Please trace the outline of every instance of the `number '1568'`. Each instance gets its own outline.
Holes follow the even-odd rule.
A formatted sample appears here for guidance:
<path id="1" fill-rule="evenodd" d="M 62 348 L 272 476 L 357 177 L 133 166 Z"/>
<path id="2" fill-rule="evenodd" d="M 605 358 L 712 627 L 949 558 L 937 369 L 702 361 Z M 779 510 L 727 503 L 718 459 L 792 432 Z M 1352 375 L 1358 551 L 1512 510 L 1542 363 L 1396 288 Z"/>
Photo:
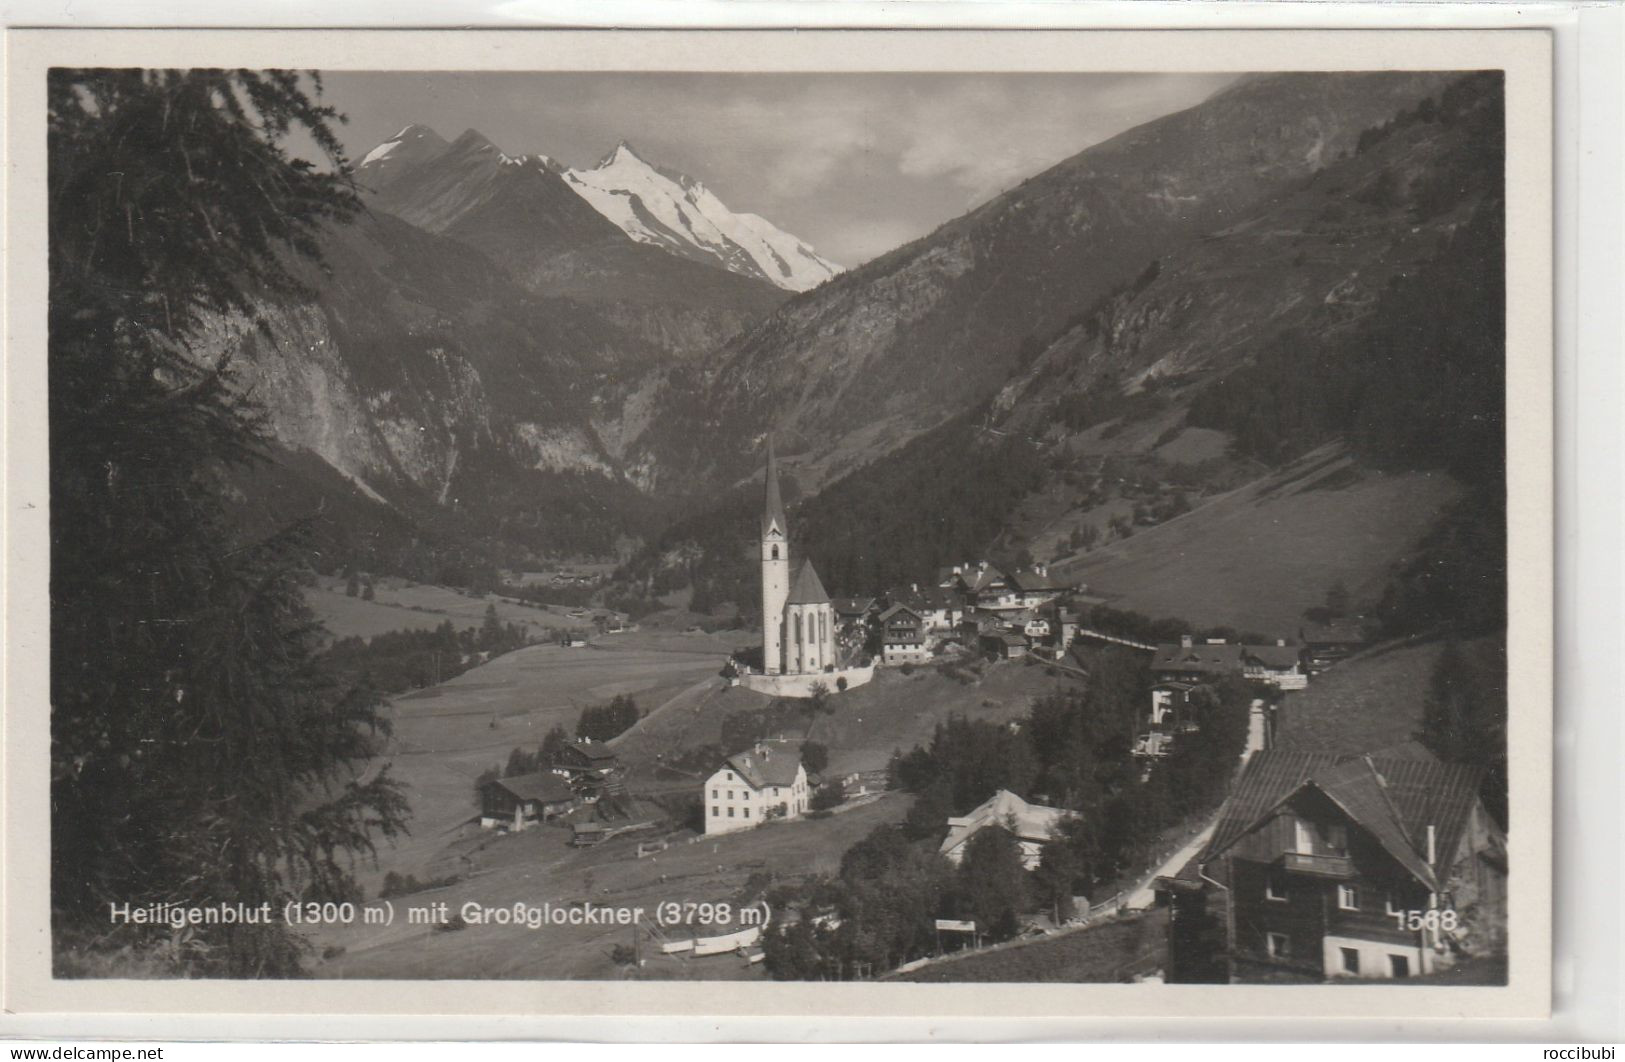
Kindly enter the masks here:
<path id="1" fill-rule="evenodd" d="M 1459 917 L 1453 909 L 1439 909 L 1397 911 L 1392 913 L 1400 930 L 1417 931 L 1425 929 L 1432 930 L 1454 931 L 1459 926 Z"/>

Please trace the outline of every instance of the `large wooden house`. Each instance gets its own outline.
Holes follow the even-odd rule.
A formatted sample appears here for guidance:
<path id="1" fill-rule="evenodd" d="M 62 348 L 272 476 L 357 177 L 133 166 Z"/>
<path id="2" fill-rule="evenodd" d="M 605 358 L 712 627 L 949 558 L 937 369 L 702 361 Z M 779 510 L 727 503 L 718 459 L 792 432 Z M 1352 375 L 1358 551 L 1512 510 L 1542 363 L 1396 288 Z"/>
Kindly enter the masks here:
<path id="1" fill-rule="evenodd" d="M 1188 873 L 1158 880 L 1158 889 L 1172 905 L 1171 949 L 1211 948 L 1230 979 L 1247 981 L 1403 978 L 1432 972 L 1466 956 L 1505 953 L 1507 871 L 1505 837 L 1479 801 L 1480 771 L 1427 759 L 1378 759 L 1364 755 L 1268 750 L 1253 754 L 1221 812 L 1212 837 Z M 1205 957 L 1174 953 L 1174 968 L 1202 968 Z M 1193 928 L 1204 924 L 1219 927 L 1209 936 Z"/>
<path id="2" fill-rule="evenodd" d="M 570 810 L 577 800 L 569 781 L 549 770 L 524 775 L 491 780 L 481 785 L 481 827 L 488 829 L 506 829 L 517 832 L 552 819 Z"/>
<path id="3" fill-rule="evenodd" d="M 930 646 L 926 637 L 924 620 L 917 612 L 905 605 L 895 604 L 882 613 L 879 619 L 882 630 L 882 662 L 887 665 L 918 664 L 928 661 L 930 656 Z"/>

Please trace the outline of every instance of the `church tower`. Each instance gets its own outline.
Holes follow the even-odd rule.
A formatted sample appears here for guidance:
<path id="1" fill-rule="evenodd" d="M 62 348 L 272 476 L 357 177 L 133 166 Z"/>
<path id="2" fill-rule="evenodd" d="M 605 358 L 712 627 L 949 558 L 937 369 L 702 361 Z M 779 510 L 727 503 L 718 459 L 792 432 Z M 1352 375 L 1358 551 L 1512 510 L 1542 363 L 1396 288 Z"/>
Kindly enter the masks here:
<path id="1" fill-rule="evenodd" d="M 788 526 L 780 495 L 775 454 L 769 437 L 765 481 L 765 500 L 760 539 L 762 578 L 763 669 L 765 674 L 779 674 L 785 672 L 784 624 L 786 620 L 786 604 L 789 594 L 789 559 Z"/>

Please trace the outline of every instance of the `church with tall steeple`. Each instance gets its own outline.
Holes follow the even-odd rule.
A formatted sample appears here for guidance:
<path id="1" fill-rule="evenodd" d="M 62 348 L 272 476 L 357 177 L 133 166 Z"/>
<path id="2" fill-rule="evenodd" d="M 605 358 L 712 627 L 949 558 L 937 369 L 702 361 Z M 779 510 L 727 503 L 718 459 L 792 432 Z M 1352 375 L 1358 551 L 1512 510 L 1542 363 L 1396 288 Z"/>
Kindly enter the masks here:
<path id="1" fill-rule="evenodd" d="M 835 647 L 836 622 L 831 601 L 809 559 L 804 559 L 792 570 L 788 526 L 779 489 L 776 458 L 769 438 L 760 537 L 762 589 L 763 672 L 769 675 L 810 675 L 832 670 L 837 666 Z"/>

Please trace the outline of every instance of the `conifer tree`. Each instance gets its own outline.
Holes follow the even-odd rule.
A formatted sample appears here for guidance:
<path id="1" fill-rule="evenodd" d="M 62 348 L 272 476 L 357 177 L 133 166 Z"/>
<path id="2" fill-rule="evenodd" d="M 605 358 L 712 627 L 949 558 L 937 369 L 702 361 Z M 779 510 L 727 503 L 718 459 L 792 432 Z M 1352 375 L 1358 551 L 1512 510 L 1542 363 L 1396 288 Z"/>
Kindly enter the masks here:
<path id="1" fill-rule="evenodd" d="M 152 70 L 52 70 L 48 85 L 50 285 L 49 386 L 52 559 L 52 901 L 58 948 L 107 929 L 107 903 L 270 904 L 354 894 L 352 863 L 403 827 L 406 802 L 387 769 L 366 771 L 385 730 L 376 694 L 336 685 L 314 662 L 320 633 L 299 586 L 300 527 L 245 541 L 226 520 L 226 474 L 261 459 L 266 438 L 260 412 L 234 385 L 230 360 L 205 361 L 199 349 L 212 326 L 231 318 L 253 320 L 264 301 L 299 295 L 319 273 L 317 233 L 358 209 L 342 152 L 330 128 L 337 114 L 311 98 L 300 75 L 286 71 Z M 184 972 L 236 977 L 297 973 L 300 949 L 283 925 L 196 926 L 180 959 Z M 327 171 L 289 156 L 284 144 L 298 130 L 329 158 Z"/>

